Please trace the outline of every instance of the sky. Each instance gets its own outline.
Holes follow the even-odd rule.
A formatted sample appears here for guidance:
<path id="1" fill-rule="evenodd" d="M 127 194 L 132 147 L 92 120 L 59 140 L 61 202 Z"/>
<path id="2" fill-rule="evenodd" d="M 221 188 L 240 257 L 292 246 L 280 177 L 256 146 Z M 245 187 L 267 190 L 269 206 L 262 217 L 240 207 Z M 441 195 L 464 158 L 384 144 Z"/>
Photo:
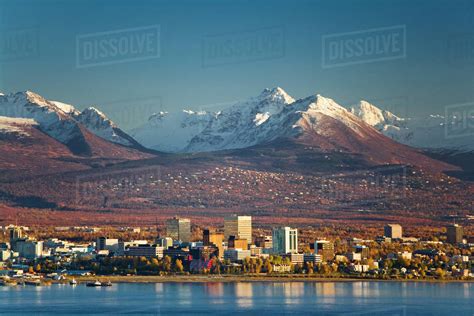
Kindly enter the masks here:
<path id="1" fill-rule="evenodd" d="M 39 0 L 0 0 L 0 91 L 4 93 L 31 90 L 49 99 L 67 102 L 81 109 L 93 105 L 130 127 L 157 110 L 176 111 L 184 108 L 214 110 L 229 106 L 235 101 L 258 95 L 264 88 L 280 86 L 296 99 L 318 93 L 331 98 L 343 105 L 351 105 L 362 98 L 402 116 L 418 116 L 444 112 L 446 106 L 473 101 L 474 37 L 474 1 L 400 0 L 335 0 L 329 1 L 287 0 L 175 0 L 171 1 L 117 0 L 113 1 Z M 94 43 L 111 43 L 111 39 L 124 40 L 120 56 L 113 55 L 111 46 L 105 47 L 105 55 L 87 55 Z M 359 38 L 366 44 L 355 59 L 348 55 L 347 45 Z M 373 41 L 387 41 L 378 55 L 371 53 Z M 238 49 L 249 49 L 244 53 Z"/>

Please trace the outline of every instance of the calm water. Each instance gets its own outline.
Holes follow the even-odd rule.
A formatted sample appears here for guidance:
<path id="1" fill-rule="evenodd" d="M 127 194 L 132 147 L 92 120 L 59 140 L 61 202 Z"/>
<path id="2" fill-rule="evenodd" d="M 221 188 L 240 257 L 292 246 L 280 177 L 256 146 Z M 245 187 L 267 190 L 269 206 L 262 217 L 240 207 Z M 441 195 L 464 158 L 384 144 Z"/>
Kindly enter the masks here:
<path id="1" fill-rule="evenodd" d="M 121 314 L 153 314 L 157 315 L 182 314 L 232 315 L 237 314 L 253 315 L 276 314 L 371 315 L 474 315 L 474 283 L 450 283 L 446 284 L 387 282 L 321 283 L 311 282 L 267 282 L 217 283 L 169 283 L 147 284 L 116 284 L 108 288 L 91 288 L 81 285 L 74 287 L 67 285 L 54 285 L 47 287 L 0 287 L 0 313 L 13 314 L 91 314 L 98 313 Z"/>

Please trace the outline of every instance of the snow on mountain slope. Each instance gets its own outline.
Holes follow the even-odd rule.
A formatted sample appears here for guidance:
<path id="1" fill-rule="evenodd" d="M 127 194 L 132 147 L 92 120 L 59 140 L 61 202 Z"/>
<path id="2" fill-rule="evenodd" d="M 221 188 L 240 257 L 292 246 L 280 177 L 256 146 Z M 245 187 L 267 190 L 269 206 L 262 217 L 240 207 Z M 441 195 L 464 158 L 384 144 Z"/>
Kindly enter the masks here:
<path id="1" fill-rule="evenodd" d="M 209 123 L 213 118 L 215 114 L 203 111 L 196 112 L 188 110 L 173 113 L 163 112 L 157 113 L 151 116 L 145 124 L 138 128 L 131 131 L 130 134 L 140 143 L 144 146 L 156 150 L 166 152 L 179 152 L 183 151 L 193 137 L 201 132 Z"/>
<path id="2" fill-rule="evenodd" d="M 58 108 L 67 114 L 78 114 L 81 112 L 77 110 L 76 110 L 74 106 L 69 104 L 64 103 L 57 101 L 48 101 L 50 102 L 56 106 Z"/>
<path id="3" fill-rule="evenodd" d="M 278 88 L 264 90 L 259 96 L 234 104 L 225 110 L 213 113 L 204 111 L 197 112 L 186 110 L 176 113 L 161 112 L 151 116 L 148 122 L 141 127 L 131 132 L 132 136 L 145 146 L 154 149 L 167 152 L 181 152 L 210 151 L 228 148 L 239 148 L 253 145 L 259 141 L 257 127 L 262 125 L 273 115 L 277 114 L 286 106 L 295 100 L 282 89 Z"/>
<path id="4" fill-rule="evenodd" d="M 207 129 L 193 139 L 187 149 L 189 151 L 206 151 L 227 149 L 242 148 L 269 142 L 280 137 L 296 137 L 305 132 L 318 133 L 322 135 L 326 134 L 330 131 L 318 124 L 322 116 L 327 116 L 341 122 L 358 134 L 362 134 L 361 120 L 329 98 L 318 95 L 295 101 L 291 98 L 275 97 L 276 95 L 285 93 L 279 87 L 266 94 L 269 98 L 261 96 L 255 100 L 261 100 L 255 103 L 250 102 L 226 114 L 225 119 L 218 120 L 209 125 Z M 263 122 L 255 120 L 261 112 L 268 113 Z M 262 103 L 265 109 L 271 111 L 262 111 Z M 274 100 L 282 100 L 273 104 Z"/>
<path id="5" fill-rule="evenodd" d="M 40 129 L 47 134 L 64 144 L 67 144 L 81 137 L 81 132 L 76 121 L 63 112 L 57 107 L 40 96 L 30 91 L 26 91 L 4 96 L 0 96 L 0 116 L 4 116 L 16 118 L 27 118 L 32 119 L 38 123 Z"/>
<path id="6" fill-rule="evenodd" d="M 351 108 L 351 112 L 355 114 L 365 122 L 378 130 L 385 135 L 398 142 L 414 147 L 428 149 L 447 149 L 465 152 L 474 150 L 474 138 L 468 136 L 464 137 L 446 137 L 446 121 L 444 116 L 438 115 L 432 115 L 422 118 L 401 118 L 387 111 L 382 110 L 375 106 L 365 101 L 361 101 L 359 104 Z"/>
<path id="7" fill-rule="evenodd" d="M 92 133 L 106 140 L 122 145 L 135 147 L 140 146 L 137 142 L 120 129 L 102 113 L 94 108 L 89 108 L 81 112 L 72 105 L 56 101 L 50 101 L 45 99 L 39 95 L 30 91 L 14 93 L 13 94 L 0 96 L 0 115 L 15 118 L 28 118 L 37 122 L 40 129 L 47 134 L 60 142 L 64 144 L 75 144 L 84 142 L 83 136 L 78 123 L 80 123 Z"/>
<path id="8" fill-rule="evenodd" d="M 206 128 L 200 133 L 193 137 L 189 144 L 184 150 L 189 152 L 200 151 L 209 151 L 227 149 L 248 147 L 265 141 L 271 136 L 269 132 L 273 131 L 269 123 L 292 103 L 295 100 L 282 89 L 277 87 L 272 89 L 266 89 L 258 96 L 242 102 L 237 103 L 225 110 L 220 112 L 211 120 Z"/>
<path id="9" fill-rule="evenodd" d="M 358 104 L 350 109 L 351 112 L 360 118 L 365 122 L 370 125 L 376 127 L 387 125 L 401 125 L 404 120 L 398 117 L 392 113 L 388 111 L 382 110 L 366 101 L 361 100 Z"/>
<path id="10" fill-rule="evenodd" d="M 131 138 L 122 131 L 109 119 L 100 111 L 93 107 L 89 107 L 81 112 L 74 114 L 74 118 L 81 123 L 90 131 L 94 134 L 100 137 L 110 141 L 116 143 L 127 146 L 134 146 L 138 144 Z"/>
<path id="11" fill-rule="evenodd" d="M 30 136 L 28 130 L 34 126 L 37 126 L 37 122 L 32 119 L 17 118 L 13 118 L 0 116 L 0 134 L 8 134 L 12 133 L 21 136 Z"/>

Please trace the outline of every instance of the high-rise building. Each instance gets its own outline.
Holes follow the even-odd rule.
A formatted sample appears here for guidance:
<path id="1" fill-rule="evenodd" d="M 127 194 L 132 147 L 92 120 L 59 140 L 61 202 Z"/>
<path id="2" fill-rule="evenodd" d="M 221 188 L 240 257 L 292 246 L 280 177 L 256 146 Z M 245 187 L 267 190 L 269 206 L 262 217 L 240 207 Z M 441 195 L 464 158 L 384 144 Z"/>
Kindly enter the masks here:
<path id="1" fill-rule="evenodd" d="M 166 220 L 166 237 L 170 237 L 174 240 L 179 240 L 182 242 L 190 242 L 191 238 L 191 223 L 189 219 L 183 218 L 174 217 L 174 218 Z"/>
<path id="2" fill-rule="evenodd" d="M 284 254 L 291 253 L 298 253 L 298 236 L 297 229 L 293 229 L 289 227 L 282 227 L 280 228 L 274 228 L 272 232 L 273 250 L 274 253 Z"/>
<path id="3" fill-rule="evenodd" d="M 402 226 L 398 224 L 388 224 L 384 226 L 384 236 L 388 237 L 392 239 L 401 239 L 402 237 Z"/>
<path id="4" fill-rule="evenodd" d="M 463 227 L 457 224 L 455 224 L 447 226 L 447 242 L 453 244 L 455 244 L 462 243 L 463 237 Z"/>
<path id="5" fill-rule="evenodd" d="M 234 236 L 237 239 L 247 239 L 248 244 L 252 244 L 252 216 L 244 216 L 232 215 L 225 217 L 224 222 L 224 234 L 225 240 L 228 240 L 230 236 Z"/>
<path id="6" fill-rule="evenodd" d="M 16 246 L 17 242 L 21 240 L 27 240 L 23 237 L 23 233 L 21 227 L 11 225 L 11 226 L 8 227 L 9 236 L 10 244 L 11 249 L 16 250 L 17 247 Z"/>
<path id="7" fill-rule="evenodd" d="M 213 245 L 217 247 L 219 254 L 217 255 L 221 258 L 222 258 L 224 254 L 224 248 L 223 246 L 224 234 L 220 232 L 215 232 L 208 230 L 210 229 L 205 229 L 203 232 L 203 245 L 205 246 L 209 246 Z"/>

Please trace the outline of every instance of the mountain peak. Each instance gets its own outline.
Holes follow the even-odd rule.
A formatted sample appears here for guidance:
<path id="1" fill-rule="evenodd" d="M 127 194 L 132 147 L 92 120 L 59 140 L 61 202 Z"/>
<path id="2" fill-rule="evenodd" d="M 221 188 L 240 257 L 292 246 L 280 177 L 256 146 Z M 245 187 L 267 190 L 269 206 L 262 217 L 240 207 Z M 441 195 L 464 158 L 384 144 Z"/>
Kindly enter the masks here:
<path id="1" fill-rule="evenodd" d="M 368 124 L 372 126 L 377 126 L 381 124 L 393 124 L 394 120 L 395 121 L 401 120 L 397 116 L 392 113 L 388 111 L 383 110 L 379 108 L 365 100 L 361 100 L 359 103 L 350 109 L 352 113 L 360 118 Z"/>
<path id="2" fill-rule="evenodd" d="M 273 88 L 265 88 L 262 92 L 259 97 L 261 99 L 269 99 L 274 102 L 278 102 L 279 101 L 283 103 L 289 104 L 294 102 L 295 101 L 285 90 L 280 87 L 275 87 Z"/>

